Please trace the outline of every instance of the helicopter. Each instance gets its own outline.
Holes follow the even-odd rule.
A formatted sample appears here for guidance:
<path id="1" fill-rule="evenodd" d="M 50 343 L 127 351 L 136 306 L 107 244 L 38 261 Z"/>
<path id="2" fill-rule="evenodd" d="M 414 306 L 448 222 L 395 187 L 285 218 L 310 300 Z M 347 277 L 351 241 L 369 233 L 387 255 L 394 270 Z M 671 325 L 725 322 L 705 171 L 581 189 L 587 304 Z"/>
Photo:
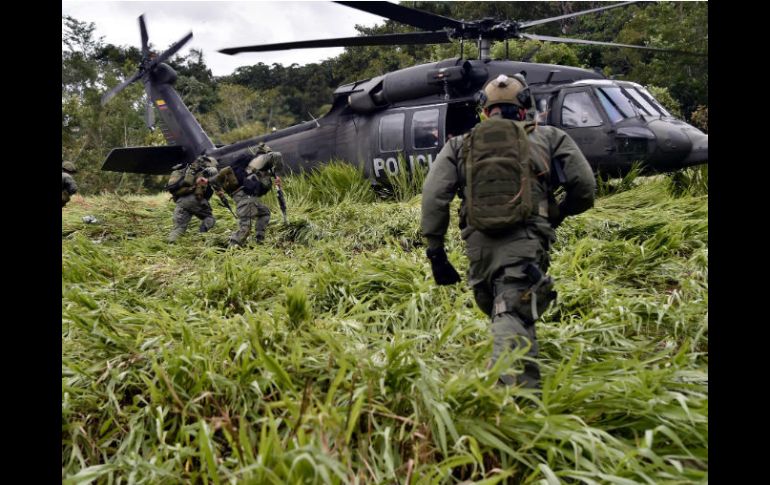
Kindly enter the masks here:
<path id="1" fill-rule="evenodd" d="M 337 87 L 330 110 L 320 118 L 225 146 L 215 146 L 173 88 L 177 73 L 165 62 L 192 38 L 192 31 L 160 54 L 150 52 L 144 16 L 139 17 L 143 58 L 136 73 L 103 95 L 102 105 L 134 81 L 142 80 L 149 100 L 146 117 L 147 126 L 153 125 L 153 106 L 158 110 L 167 146 L 115 148 L 108 155 L 101 170 L 150 174 L 168 174 L 176 164 L 188 163 L 200 155 L 213 156 L 222 168 L 245 156 L 255 154 L 261 142 L 282 153 L 285 167 L 292 173 L 312 169 L 339 158 L 360 167 L 374 185 L 387 185 L 389 178 L 404 170 L 429 169 L 447 140 L 470 131 L 479 121 L 478 94 L 487 81 L 502 74 L 526 76 L 532 102 L 528 117 L 538 123 L 560 127 L 574 139 L 596 173 L 610 177 L 625 175 L 640 162 L 641 171 L 658 174 L 708 162 L 708 135 L 672 115 L 642 86 L 633 82 L 608 79 L 598 72 L 569 66 L 489 59 L 491 41 L 506 40 L 518 38 L 663 51 L 681 54 L 699 54 L 650 47 L 529 34 L 523 31 L 533 26 L 628 5 L 636 2 L 625 2 L 548 18 L 524 22 L 486 18 L 479 21 L 462 21 L 387 2 L 334 2 L 426 30 L 417 32 L 291 42 L 221 49 L 224 54 L 322 47 L 448 43 L 460 39 L 460 57 L 410 67 Z M 477 41 L 480 59 L 463 59 L 464 41 Z"/>

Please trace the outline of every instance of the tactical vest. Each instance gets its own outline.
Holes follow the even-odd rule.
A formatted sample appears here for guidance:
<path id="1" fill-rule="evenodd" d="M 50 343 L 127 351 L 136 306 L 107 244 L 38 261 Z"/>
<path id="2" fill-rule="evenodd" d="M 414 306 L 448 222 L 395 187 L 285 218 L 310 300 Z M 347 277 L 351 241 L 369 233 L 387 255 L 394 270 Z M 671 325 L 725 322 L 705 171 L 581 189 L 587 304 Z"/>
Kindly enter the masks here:
<path id="1" fill-rule="evenodd" d="M 530 150 L 530 142 L 524 122 L 518 122 L 498 117 L 491 117 L 476 126 L 464 140 L 463 145 L 464 197 L 466 222 L 474 228 L 483 232 L 496 233 L 511 229 L 527 220 L 532 215 L 538 213 L 539 200 L 545 193 L 538 180 Z"/>

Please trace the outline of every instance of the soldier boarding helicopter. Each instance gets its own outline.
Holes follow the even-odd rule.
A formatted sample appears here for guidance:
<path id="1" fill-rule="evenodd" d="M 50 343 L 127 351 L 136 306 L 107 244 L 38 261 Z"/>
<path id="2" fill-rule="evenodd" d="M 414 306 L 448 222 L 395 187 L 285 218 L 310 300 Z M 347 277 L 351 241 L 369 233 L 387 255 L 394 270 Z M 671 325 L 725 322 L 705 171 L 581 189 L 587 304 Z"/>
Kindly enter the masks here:
<path id="1" fill-rule="evenodd" d="M 223 49 L 225 54 L 318 47 L 448 43 L 457 38 L 461 43 L 461 57 L 406 68 L 338 87 L 331 108 L 323 117 L 226 146 L 215 146 L 173 89 L 177 73 L 164 61 L 177 52 L 192 36 L 191 32 L 158 56 L 150 52 L 144 17 L 139 17 L 143 57 L 137 73 L 103 95 L 103 104 L 131 83 L 142 79 L 150 102 L 147 113 L 148 126 L 152 124 L 152 104 L 159 110 L 162 130 L 169 146 L 117 148 L 109 153 L 102 170 L 151 174 L 169 174 L 173 165 L 189 162 L 202 154 L 216 158 L 222 167 L 254 151 L 261 141 L 283 154 L 284 164 L 292 173 L 315 168 L 333 159 L 341 159 L 362 167 L 373 184 L 387 184 L 388 177 L 417 166 L 429 167 L 448 138 L 465 133 L 478 123 L 478 93 L 485 83 L 501 74 L 522 74 L 529 84 L 530 118 L 565 129 L 579 145 L 595 172 L 610 176 L 625 175 L 637 161 L 646 172 L 665 172 L 704 163 L 708 160 L 708 135 L 673 116 L 643 87 L 633 82 L 609 80 L 597 72 L 566 66 L 489 59 L 491 41 L 516 38 L 643 49 L 688 54 L 684 52 L 630 45 L 522 33 L 533 26 L 635 3 L 626 2 L 539 20 L 521 22 L 486 18 L 475 22 L 457 20 L 387 2 L 335 2 L 430 31 L 305 41 Z M 476 40 L 481 59 L 462 59 L 462 47 L 465 40 Z M 398 164 L 402 155 L 408 166 Z"/>

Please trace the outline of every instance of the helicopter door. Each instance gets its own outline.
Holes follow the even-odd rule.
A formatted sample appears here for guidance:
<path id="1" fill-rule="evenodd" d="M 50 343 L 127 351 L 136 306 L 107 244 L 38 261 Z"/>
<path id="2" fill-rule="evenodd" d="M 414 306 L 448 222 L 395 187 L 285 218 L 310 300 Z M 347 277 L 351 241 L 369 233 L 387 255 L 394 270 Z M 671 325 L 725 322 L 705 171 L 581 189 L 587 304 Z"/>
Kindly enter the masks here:
<path id="1" fill-rule="evenodd" d="M 424 106 L 410 111 L 409 126 L 407 140 L 408 144 L 407 155 L 410 171 L 414 172 L 415 166 L 424 169 L 429 169 L 443 145 L 444 133 L 444 120 L 446 105 L 442 106 Z"/>
<path id="2" fill-rule="evenodd" d="M 377 180 L 384 180 L 388 175 L 395 176 L 404 168 L 411 172 L 417 167 L 429 168 L 443 145 L 444 129 L 443 125 L 446 109 L 445 105 L 413 107 L 385 111 L 373 124 L 372 149 L 372 173 Z"/>
<path id="3" fill-rule="evenodd" d="M 373 123 L 374 134 L 372 138 L 372 151 L 373 155 L 372 164 L 372 174 L 376 180 L 385 180 L 388 175 L 395 176 L 400 172 L 399 156 L 405 151 L 405 125 L 407 113 L 402 110 L 384 112 L 382 116 Z"/>
<path id="4" fill-rule="evenodd" d="M 553 118 L 557 125 L 570 135 L 579 146 L 584 155 L 594 169 L 611 155 L 612 141 L 610 135 L 611 131 L 609 120 L 605 119 L 593 92 L 587 88 L 574 88 L 562 90 L 553 109 Z"/>

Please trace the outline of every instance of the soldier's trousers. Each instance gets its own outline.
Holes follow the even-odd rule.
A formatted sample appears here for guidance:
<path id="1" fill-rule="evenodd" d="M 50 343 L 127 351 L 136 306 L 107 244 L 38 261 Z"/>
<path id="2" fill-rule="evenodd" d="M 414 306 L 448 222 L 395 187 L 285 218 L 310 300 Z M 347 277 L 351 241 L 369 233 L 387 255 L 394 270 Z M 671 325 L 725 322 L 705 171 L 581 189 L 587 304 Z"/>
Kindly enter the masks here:
<path id="1" fill-rule="evenodd" d="M 254 195 L 248 195 L 241 190 L 232 195 L 236 205 L 236 212 L 239 222 L 239 227 L 230 237 L 230 245 L 242 245 L 246 240 L 251 230 L 253 220 L 256 219 L 255 238 L 258 242 L 265 238 L 265 232 L 269 222 L 271 213 L 268 207 L 260 202 L 258 197 Z"/>
<path id="2" fill-rule="evenodd" d="M 188 194 L 177 199 L 176 203 L 176 207 L 173 214 L 173 228 L 168 237 L 168 242 L 175 242 L 181 235 L 185 233 L 191 219 L 194 216 L 201 220 L 199 230 L 201 233 L 206 232 L 215 226 L 215 221 L 209 201 L 205 198 L 199 199 L 193 194 Z"/>
<path id="3" fill-rule="evenodd" d="M 470 264 L 468 277 L 478 307 L 491 318 L 491 331 L 493 338 L 492 364 L 496 362 L 504 352 L 522 348 L 528 348 L 523 364 L 523 372 L 516 377 L 505 375 L 500 378 L 506 384 L 518 383 L 526 387 L 537 388 L 540 384 L 540 368 L 534 360 L 538 355 L 538 345 L 535 329 L 535 320 L 545 309 L 553 296 L 547 296 L 553 285 L 539 285 L 534 316 L 531 305 L 531 291 L 536 283 L 533 279 L 533 268 L 544 274 L 548 267 L 548 242 L 530 228 L 523 228 L 505 236 L 492 237 L 473 230 L 465 230 L 465 236 Z"/>
<path id="4" fill-rule="evenodd" d="M 475 300 L 480 308 L 491 317 L 491 330 L 493 338 L 493 351 L 491 361 L 493 365 L 507 349 L 512 351 L 518 348 L 529 348 L 525 355 L 530 358 L 523 363 L 523 371 L 516 380 L 510 375 L 501 375 L 501 380 L 508 385 L 517 383 L 529 388 L 537 388 L 540 384 L 540 368 L 534 360 L 538 355 L 538 345 L 535 328 L 535 322 L 531 317 L 528 303 L 520 301 L 533 284 L 523 271 L 529 261 L 523 264 L 510 266 L 503 269 L 500 275 L 494 279 L 492 285 L 481 283 L 473 288 Z"/>

